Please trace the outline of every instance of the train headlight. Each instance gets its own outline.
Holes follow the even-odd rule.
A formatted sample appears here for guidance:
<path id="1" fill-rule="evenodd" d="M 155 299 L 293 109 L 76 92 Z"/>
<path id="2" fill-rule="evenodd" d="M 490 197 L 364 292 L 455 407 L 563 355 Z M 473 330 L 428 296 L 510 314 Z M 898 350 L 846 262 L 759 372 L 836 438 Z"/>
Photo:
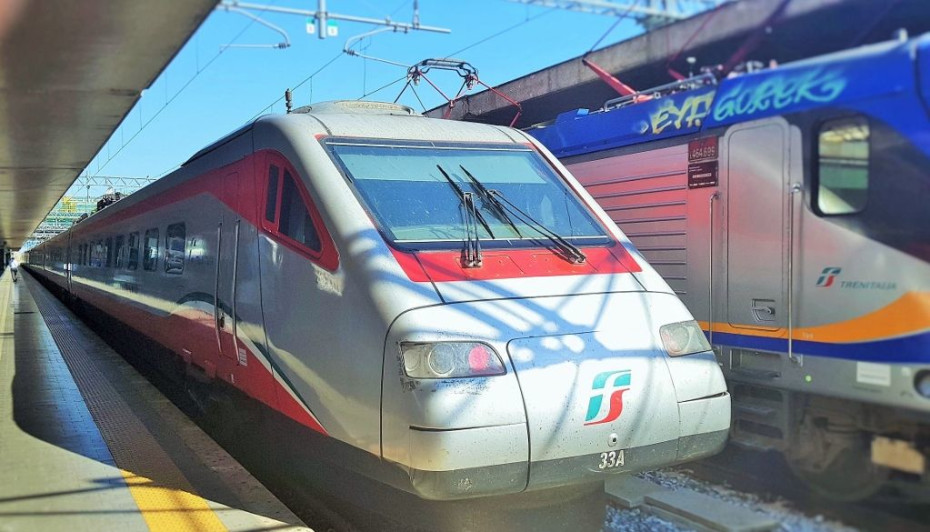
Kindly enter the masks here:
<path id="1" fill-rule="evenodd" d="M 683 356 L 711 350 L 711 346 L 697 322 L 693 321 L 688 321 L 663 325 L 660 329 L 660 335 L 664 348 L 670 356 Z"/>
<path id="2" fill-rule="evenodd" d="M 405 375 L 414 378 L 429 379 L 470 377 L 499 375 L 507 373 L 500 358 L 493 348 L 483 343 L 473 342 L 405 343 L 400 344 Z"/>

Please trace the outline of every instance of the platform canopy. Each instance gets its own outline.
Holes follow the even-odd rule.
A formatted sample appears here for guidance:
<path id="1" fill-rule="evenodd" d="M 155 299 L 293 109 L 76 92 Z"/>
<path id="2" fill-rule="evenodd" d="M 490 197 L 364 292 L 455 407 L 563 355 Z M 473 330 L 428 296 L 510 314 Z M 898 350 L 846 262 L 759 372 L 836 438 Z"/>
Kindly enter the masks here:
<path id="1" fill-rule="evenodd" d="M 0 241 L 15 249 L 23 243 L 93 158 L 141 96 L 141 91 L 153 82 L 215 6 L 218 0 L 0 0 Z"/>

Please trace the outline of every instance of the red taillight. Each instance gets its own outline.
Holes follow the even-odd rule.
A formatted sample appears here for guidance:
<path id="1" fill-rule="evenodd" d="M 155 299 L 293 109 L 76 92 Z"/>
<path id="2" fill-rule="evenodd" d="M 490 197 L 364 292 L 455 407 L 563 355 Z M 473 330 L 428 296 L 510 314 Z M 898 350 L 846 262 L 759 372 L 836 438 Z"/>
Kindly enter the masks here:
<path id="1" fill-rule="evenodd" d="M 484 345 L 478 344 L 473 347 L 469 352 L 468 357 L 469 369 L 476 373 L 481 374 L 487 372 L 491 364 L 491 354 Z"/>

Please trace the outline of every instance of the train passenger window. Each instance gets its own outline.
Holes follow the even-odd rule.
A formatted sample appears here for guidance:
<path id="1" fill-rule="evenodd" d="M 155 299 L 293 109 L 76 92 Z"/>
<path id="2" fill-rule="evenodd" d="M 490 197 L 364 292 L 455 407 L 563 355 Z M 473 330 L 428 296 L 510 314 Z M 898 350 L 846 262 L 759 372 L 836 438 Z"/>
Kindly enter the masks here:
<path id="1" fill-rule="evenodd" d="M 139 232 L 134 232 L 129 234 L 128 247 L 128 253 L 127 268 L 131 270 L 135 270 L 138 268 L 139 256 L 139 247 L 140 243 Z"/>
<path id="2" fill-rule="evenodd" d="M 171 274 L 179 274 L 183 273 L 185 253 L 186 235 L 185 223 L 177 223 L 168 226 L 166 232 L 166 239 L 165 243 L 166 247 L 165 264 L 165 272 Z"/>
<path id="3" fill-rule="evenodd" d="M 266 207 L 265 216 L 266 220 L 273 223 L 275 220 L 275 216 L 277 205 L 279 170 L 277 166 L 271 165 L 269 169 L 269 176 L 266 200 Z"/>
<path id="4" fill-rule="evenodd" d="M 105 267 L 110 268 L 113 264 L 113 257 L 114 253 L 113 238 L 108 236 L 105 241 Z"/>
<path id="5" fill-rule="evenodd" d="M 289 172 L 284 170 L 279 221 L 279 232 L 314 251 L 321 251 L 321 242 L 301 193 L 297 185 Z"/>
<path id="6" fill-rule="evenodd" d="M 158 258 L 159 240 L 159 231 L 156 227 L 145 231 L 143 262 L 143 268 L 148 271 L 152 271 L 156 270 Z"/>
<path id="7" fill-rule="evenodd" d="M 97 267 L 102 267 L 103 247 L 103 240 L 99 240 L 94 243 L 94 247 L 92 255 L 92 266 Z"/>
<path id="8" fill-rule="evenodd" d="M 869 176 L 869 147 L 870 129 L 866 117 L 855 117 L 828 121 L 821 125 L 818 135 L 818 157 L 817 182 L 814 191 L 817 210 L 821 215 L 840 215 L 861 212 L 866 207 Z"/>
<path id="9" fill-rule="evenodd" d="M 124 257 L 125 249 L 125 237 L 122 235 L 120 235 L 115 238 L 114 264 L 116 268 L 122 268 L 125 263 Z"/>

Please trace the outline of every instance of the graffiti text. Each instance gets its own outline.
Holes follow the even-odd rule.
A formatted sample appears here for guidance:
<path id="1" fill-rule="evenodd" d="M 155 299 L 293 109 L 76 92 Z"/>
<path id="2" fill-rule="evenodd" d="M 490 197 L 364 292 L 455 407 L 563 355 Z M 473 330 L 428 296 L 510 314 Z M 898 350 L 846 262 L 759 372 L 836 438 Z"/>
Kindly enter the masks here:
<path id="1" fill-rule="evenodd" d="M 700 120 L 708 115 L 716 91 L 711 91 L 704 94 L 687 97 L 679 107 L 671 98 L 662 100 L 659 108 L 651 114 L 652 134 L 659 134 L 671 125 L 677 130 L 684 126 L 688 128 L 700 125 Z"/>
<path id="2" fill-rule="evenodd" d="M 714 108 L 713 118 L 719 122 L 735 116 L 745 116 L 772 110 L 780 110 L 790 106 L 805 103 L 824 103 L 833 101 L 840 95 L 847 85 L 847 80 L 836 71 L 825 71 L 821 69 L 798 73 L 792 73 L 772 76 L 756 84 L 748 80 L 744 83 L 739 83 L 720 97 Z"/>

